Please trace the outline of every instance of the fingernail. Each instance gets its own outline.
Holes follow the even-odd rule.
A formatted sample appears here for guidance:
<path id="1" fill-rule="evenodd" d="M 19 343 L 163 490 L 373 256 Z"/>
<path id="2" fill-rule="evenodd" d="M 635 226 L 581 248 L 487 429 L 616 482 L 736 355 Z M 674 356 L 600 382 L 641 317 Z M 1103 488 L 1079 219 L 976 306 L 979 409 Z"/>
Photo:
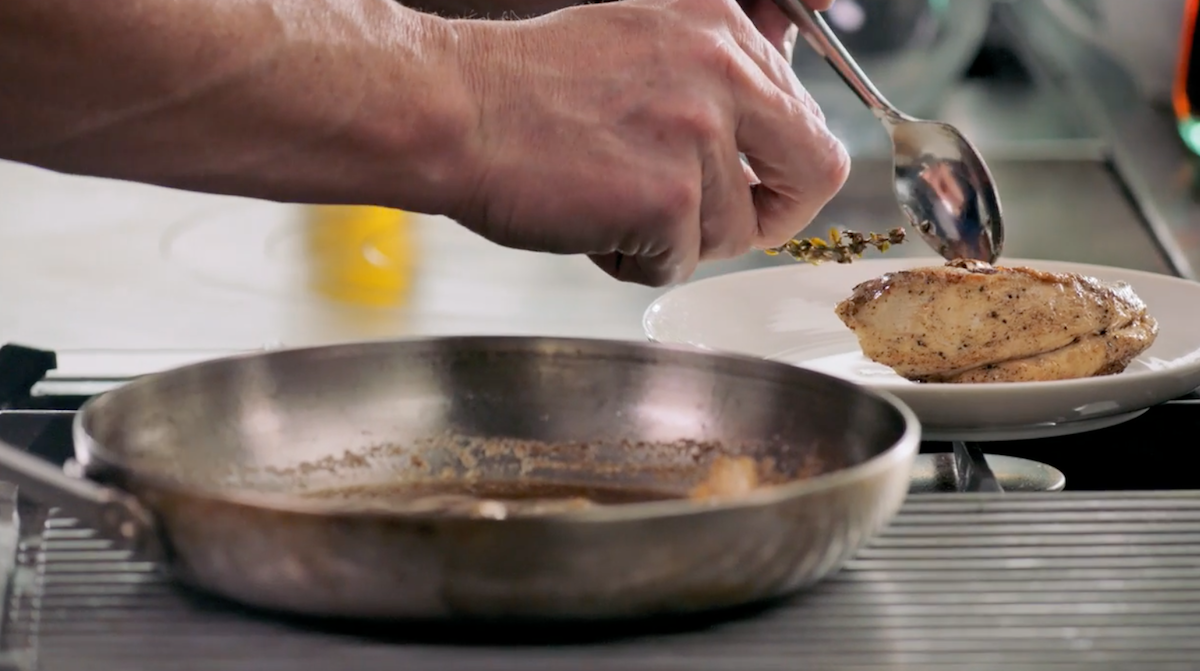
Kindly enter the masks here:
<path id="1" fill-rule="evenodd" d="M 834 154 L 838 161 L 842 163 L 846 163 L 850 161 L 851 157 L 849 150 L 843 141 L 831 132 L 830 133 L 830 137 L 832 140 Z"/>
<path id="2" fill-rule="evenodd" d="M 834 141 L 834 148 L 836 159 L 837 171 L 841 181 L 838 185 L 839 190 L 844 185 L 849 176 L 849 171 L 852 164 L 852 157 L 846 145 L 837 137 L 831 134 Z"/>
<path id="3" fill-rule="evenodd" d="M 785 32 L 783 40 L 783 54 L 790 65 L 793 61 L 795 48 L 797 43 L 798 35 L 798 29 L 795 25 L 791 25 Z"/>

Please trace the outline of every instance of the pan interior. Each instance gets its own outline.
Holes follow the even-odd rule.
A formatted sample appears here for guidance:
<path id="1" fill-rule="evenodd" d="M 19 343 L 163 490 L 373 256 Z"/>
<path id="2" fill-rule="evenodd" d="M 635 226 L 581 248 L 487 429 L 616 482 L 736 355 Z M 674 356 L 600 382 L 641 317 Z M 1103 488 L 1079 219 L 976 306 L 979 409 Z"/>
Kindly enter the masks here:
<path id="1" fill-rule="evenodd" d="M 801 480 L 865 462 L 897 444 L 906 429 L 902 414 L 887 402 L 839 380 L 782 364 L 630 343 L 512 338 L 463 338 L 337 346 L 277 352 L 205 363 L 137 380 L 92 402 L 82 418 L 88 460 L 111 466 L 126 476 L 148 476 L 211 493 L 262 493 L 374 506 L 390 492 L 474 493 L 506 497 L 586 495 L 594 501 L 615 504 L 685 496 L 704 484 L 721 461 L 746 457 L 761 487 Z"/>

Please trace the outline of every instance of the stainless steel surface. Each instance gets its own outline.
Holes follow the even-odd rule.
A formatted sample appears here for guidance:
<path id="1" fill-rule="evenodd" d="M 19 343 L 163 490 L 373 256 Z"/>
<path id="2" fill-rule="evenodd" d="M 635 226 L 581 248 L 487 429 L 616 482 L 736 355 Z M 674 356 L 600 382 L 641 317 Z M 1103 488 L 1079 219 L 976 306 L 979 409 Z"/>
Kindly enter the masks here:
<path id="1" fill-rule="evenodd" d="M 1187 0 L 1142 0 L 1132 3 L 1127 0 L 1040 0 L 1041 4 L 1054 15 L 1056 22 L 1080 39 L 1112 56 L 1132 78 L 1143 99 L 1154 104 L 1170 105 L 1180 49 L 1180 36 Z"/>
<path id="2" fill-rule="evenodd" d="M 823 16 L 847 49 L 884 95 L 898 108 L 918 117 L 942 119 L 947 103 L 959 92 L 964 74 L 970 67 L 987 35 L 991 16 L 992 0 L 956 0 L 952 2 L 930 2 L 926 0 L 852 0 L 843 5 L 836 5 Z M 792 68 L 808 91 L 824 111 L 829 129 L 842 140 L 853 156 L 881 140 L 885 143 L 881 150 L 890 151 L 890 141 L 877 120 L 819 55 L 805 48 L 793 52 Z"/>
<path id="3" fill-rule="evenodd" d="M 1200 647 L 1200 491 L 1163 494 L 937 495 L 910 496 L 894 522 L 839 572 L 804 595 L 765 612 L 685 626 L 643 624 L 624 635 L 591 629 L 573 637 L 544 630 L 456 627 L 439 633 L 408 627 L 344 628 L 316 623 L 285 623 L 223 604 L 178 594 L 148 565 L 134 561 L 70 519 L 53 519 L 42 538 L 28 539 L 9 626 L 36 651 L 41 671 L 138 671 L 145 669 L 224 671 L 433 668 L 520 671 L 559 669 L 630 671 L 682 669 L 721 671 L 963 669 L 983 671 L 1194 671 Z M 553 645 L 522 644 L 540 639 Z"/>
<path id="4" fill-rule="evenodd" d="M 1009 493 L 1050 492 L 1062 491 L 1067 483 L 1062 471 L 1047 464 L 1021 458 L 994 454 L 985 454 L 986 461 L 1002 490 Z M 937 452 L 918 455 L 911 474 L 910 493 L 917 494 L 961 491 L 962 487 L 954 453 L 950 452 Z"/>
<path id="5" fill-rule="evenodd" d="M 1200 278 L 1200 164 L 1181 142 L 1171 111 L 1147 100 L 1121 64 L 1056 21 L 1054 14 L 1039 0 L 1012 0 L 1000 14 L 1007 32 L 1024 53 L 1043 90 L 1060 91 L 1066 104 L 1074 109 L 1079 122 L 1105 144 L 1107 154 L 1131 200 L 1137 203 L 1139 214 L 1159 242 L 1176 273 L 1191 280 Z"/>
<path id="6" fill-rule="evenodd" d="M 19 626 L 15 632 L 12 624 L 19 611 L 11 606 L 18 598 L 15 594 L 21 586 L 13 579 L 19 570 L 22 536 L 30 532 L 37 533 L 46 516 L 30 516 L 23 520 L 19 508 L 17 488 L 10 483 L 0 481 L 0 602 L 5 604 L 4 615 L 0 628 L 0 671 L 14 671 L 18 669 L 28 669 L 28 654 L 19 643 L 25 638 Z"/>
<path id="7" fill-rule="evenodd" d="M 915 416 L 894 398 L 786 364 L 656 345 L 594 340 L 474 337 L 385 342 L 272 352 L 209 362 L 141 378 L 84 404 L 75 420 L 75 450 L 87 474 L 135 495 L 156 518 L 177 579 L 250 605 L 297 613 L 369 617 L 529 616 L 606 618 L 702 610 L 760 601 L 806 587 L 834 570 L 893 516 L 905 496 L 920 433 Z M 386 488 L 433 481 L 603 486 L 674 494 L 679 499 L 496 519 L 389 509 Z M 718 458 L 749 457 L 758 465 L 764 487 L 729 500 L 688 501 L 688 493 Z M 13 449 L 0 449 L 0 466 L 17 466 L 22 482 L 57 488 L 60 480 L 28 466 Z M 62 502 L 78 509 L 94 492 L 64 489 Z M 310 495 L 328 489 L 346 490 L 351 507 Z"/>
<path id="8" fill-rule="evenodd" d="M 10 483 L 0 481 L 0 579 L 0 603 L 7 603 L 10 585 L 8 578 L 12 575 L 16 565 L 18 549 L 20 538 L 20 517 L 18 509 L 18 489 Z M 0 663 L 0 669 L 4 665 Z"/>
<path id="9" fill-rule="evenodd" d="M 966 258 L 995 263 L 1004 250 L 1004 227 L 1001 206 L 992 174 L 980 153 L 960 131 L 949 124 L 911 119 L 893 121 L 891 131 L 894 144 L 894 188 L 898 202 L 910 224 L 936 253 L 949 260 Z"/>
<path id="10" fill-rule="evenodd" d="M 956 479 L 959 480 L 961 491 L 971 492 L 1002 493 L 1004 490 L 982 451 L 977 444 L 960 440 L 953 442 L 953 450 Z"/>
<path id="11" fill-rule="evenodd" d="M 54 466 L 11 445 L 0 439 L 0 471 L 4 479 L 0 487 L 15 486 L 22 494 L 45 505 L 66 509 L 85 520 L 93 527 L 113 538 L 120 539 L 139 551 L 141 555 L 153 560 L 161 559 L 161 552 L 153 535 L 152 519 L 142 506 L 132 497 L 122 492 L 100 486 L 86 480 L 70 477 Z"/>
<path id="12" fill-rule="evenodd" d="M 834 70 L 875 116 L 886 124 L 893 118 L 905 116 L 890 103 L 858 65 L 820 14 L 798 0 L 777 0 L 778 6 L 798 29 L 800 35 Z"/>
<path id="13" fill-rule="evenodd" d="M 976 147 L 956 128 L 947 123 L 917 119 L 896 109 L 878 90 L 845 49 L 821 16 L 798 0 L 775 0 L 787 16 L 797 25 L 800 34 L 833 68 L 888 130 L 893 143 L 894 192 L 900 209 L 928 245 L 947 260 L 965 258 L 994 262 L 1003 251 L 1004 232 L 1001 208 L 994 181 L 986 163 Z"/>

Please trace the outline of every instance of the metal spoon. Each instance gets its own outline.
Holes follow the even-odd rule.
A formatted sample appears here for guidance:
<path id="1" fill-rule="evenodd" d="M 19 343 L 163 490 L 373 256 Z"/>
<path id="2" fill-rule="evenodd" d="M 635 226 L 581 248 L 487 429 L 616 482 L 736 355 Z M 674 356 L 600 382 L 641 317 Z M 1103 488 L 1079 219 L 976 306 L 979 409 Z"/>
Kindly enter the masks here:
<path id="1" fill-rule="evenodd" d="M 965 258 L 994 263 L 1003 248 L 1003 228 L 1000 203 L 990 171 L 976 148 L 954 127 L 946 123 L 916 119 L 896 109 L 874 86 L 848 53 L 821 16 L 797 0 L 775 0 L 813 49 L 826 60 L 882 123 L 893 141 L 894 189 L 901 210 L 927 243 L 946 260 Z"/>

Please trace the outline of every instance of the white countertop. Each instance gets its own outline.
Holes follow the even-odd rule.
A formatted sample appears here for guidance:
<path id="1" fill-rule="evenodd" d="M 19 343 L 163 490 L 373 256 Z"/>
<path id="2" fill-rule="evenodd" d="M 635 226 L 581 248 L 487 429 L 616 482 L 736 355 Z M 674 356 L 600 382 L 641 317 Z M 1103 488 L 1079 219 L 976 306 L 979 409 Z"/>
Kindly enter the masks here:
<path id="1" fill-rule="evenodd" d="M 641 339 L 641 314 L 659 291 L 614 281 L 583 259 L 502 249 L 442 217 L 411 217 L 412 270 L 403 274 L 412 285 L 408 295 L 389 306 L 360 305 L 323 296 L 307 286 L 316 260 L 305 244 L 311 242 L 312 208 L 235 198 L 210 196 L 126 183 L 62 175 L 0 161 L 0 340 L 60 351 L 60 373 L 72 375 L 124 375 L 234 351 L 419 335 L 476 334 L 526 334 Z"/>

